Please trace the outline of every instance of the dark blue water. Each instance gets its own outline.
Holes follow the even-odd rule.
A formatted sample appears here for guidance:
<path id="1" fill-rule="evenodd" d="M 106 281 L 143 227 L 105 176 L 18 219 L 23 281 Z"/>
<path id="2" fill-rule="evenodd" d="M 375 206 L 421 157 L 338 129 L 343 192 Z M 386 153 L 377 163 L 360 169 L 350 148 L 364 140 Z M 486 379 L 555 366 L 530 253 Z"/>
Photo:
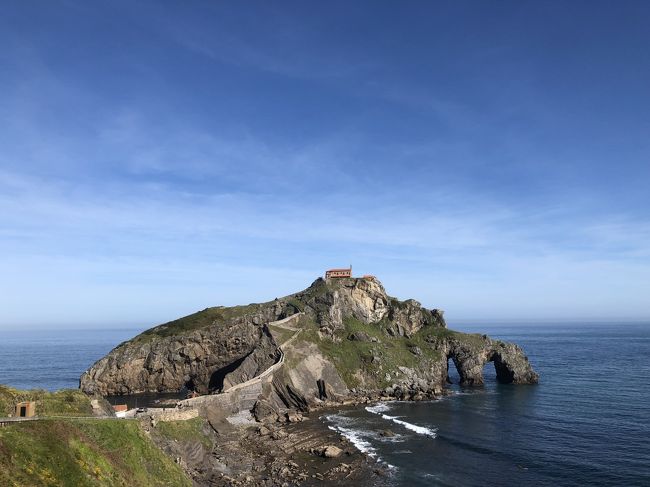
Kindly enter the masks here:
<path id="1" fill-rule="evenodd" d="M 21 389 L 30 389 L 39 388 L 49 390 L 78 387 L 80 375 L 99 359 L 120 343 L 138 334 L 141 330 L 101 330 L 3 330 L 0 334 L 0 383 Z"/>
<path id="2" fill-rule="evenodd" d="M 538 386 L 497 385 L 493 368 L 488 364 L 485 370 L 487 386 L 477 389 L 463 389 L 453 385 L 454 396 L 428 403 L 392 403 L 385 409 L 345 411 L 331 418 L 330 424 L 343 429 L 362 447 L 393 467 L 391 481 L 396 486 L 426 485 L 457 486 L 487 485 L 506 486 L 544 485 L 650 486 L 650 324 L 590 325 L 543 325 L 456 328 L 466 331 L 486 332 L 494 337 L 514 341 L 523 346 L 542 379 Z M 0 383 L 20 388 L 42 388 L 52 390 L 77 386 L 80 374 L 120 342 L 137 334 L 139 330 L 58 331 L 4 331 L 0 343 Z M 378 433 L 388 428 L 398 436 L 386 439 Z"/>
<path id="3" fill-rule="evenodd" d="M 453 385 L 454 396 L 428 403 L 392 403 L 386 408 L 382 406 L 342 413 L 329 418 L 332 426 L 341 428 L 359 444 L 393 467 L 392 482 L 399 486 L 424 485 L 456 486 L 483 485 L 516 486 L 534 485 L 595 486 L 650 486 L 650 324 L 592 325 L 545 325 L 504 327 L 465 327 L 463 331 L 478 331 L 521 344 L 541 377 L 540 385 L 533 386 L 498 385 L 491 363 L 485 367 L 486 386 L 479 389 L 463 389 Z M 392 419 L 430 430 L 435 437 L 422 430 L 415 432 Z M 400 436 L 385 439 L 377 433 L 383 429 L 389 429 Z"/>

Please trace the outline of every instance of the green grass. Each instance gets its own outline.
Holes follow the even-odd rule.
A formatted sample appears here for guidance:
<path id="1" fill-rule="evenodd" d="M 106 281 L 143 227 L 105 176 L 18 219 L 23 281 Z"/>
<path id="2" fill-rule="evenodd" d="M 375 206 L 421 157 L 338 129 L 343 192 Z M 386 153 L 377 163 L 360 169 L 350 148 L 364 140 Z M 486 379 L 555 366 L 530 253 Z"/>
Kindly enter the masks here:
<path id="1" fill-rule="evenodd" d="M 290 330 L 285 329 L 277 326 L 269 325 L 269 329 L 276 343 L 281 346 L 292 337 L 295 332 Z"/>
<path id="2" fill-rule="evenodd" d="M 46 420 L 13 424 L 0 429 L 0 485 L 7 486 L 164 486 L 190 486 L 191 482 L 177 465 L 153 444 L 140 428 L 139 422 L 123 420 L 90 420 Z"/>
<path id="3" fill-rule="evenodd" d="M 181 442 L 196 441 L 200 441 L 206 449 L 210 450 L 213 446 L 213 442 L 209 436 L 205 433 L 206 429 L 206 421 L 202 418 L 198 417 L 187 420 L 179 421 L 170 421 L 158 422 L 156 428 L 156 432 L 168 439 L 175 440 Z"/>
<path id="4" fill-rule="evenodd" d="M 123 343 L 119 346 L 129 343 L 138 343 L 147 342 L 153 339 L 157 338 L 183 335 L 199 329 L 219 324 L 224 324 L 233 319 L 261 311 L 265 304 L 258 304 L 254 303 L 249 305 L 228 307 L 223 306 L 207 308 L 203 310 L 152 328 L 145 331 L 131 340 Z"/>
<path id="5" fill-rule="evenodd" d="M 434 327 L 430 328 L 425 327 L 418 333 L 423 338 L 427 337 L 431 341 L 441 339 L 447 339 L 451 338 L 456 339 L 472 347 L 482 347 L 484 342 L 483 335 L 474 333 L 465 333 L 452 330 L 445 328 Z"/>
<path id="6" fill-rule="evenodd" d="M 386 331 L 389 322 L 383 322 L 367 324 L 353 318 L 344 318 L 344 329 L 336 332 L 338 340 L 334 341 L 327 338 L 319 338 L 315 324 L 303 332 L 302 338 L 317 344 L 321 352 L 331 359 L 345 383 L 350 387 L 357 387 L 361 385 L 358 374 L 360 371 L 366 379 L 366 386 L 385 387 L 391 382 L 384 377 L 386 373 L 394 373 L 399 366 L 404 366 L 414 368 L 422 364 L 424 360 L 439 360 L 439 354 L 419 333 L 411 338 L 389 336 Z M 362 332 L 369 336 L 375 338 L 377 342 L 352 340 L 348 339 L 354 332 Z M 423 352 L 422 356 L 416 356 L 410 351 L 413 346 L 419 346 Z M 374 361 L 372 357 L 377 357 L 379 361 Z"/>
<path id="7" fill-rule="evenodd" d="M 400 366 L 416 369 L 421 368 L 425 369 L 442 358 L 436 347 L 436 343 L 452 338 L 459 340 L 471 347 L 483 347 L 483 337 L 479 334 L 468 334 L 433 326 L 425 326 L 411 337 L 391 336 L 386 332 L 391 323 L 387 320 L 368 324 L 349 317 L 344 319 L 344 329 L 336 331 L 337 341 L 319 337 L 317 325 L 313 323 L 303 328 L 302 339 L 315 343 L 323 354 L 332 360 L 342 378 L 350 388 L 362 385 L 359 379 L 359 372 L 363 374 L 365 386 L 383 388 L 390 385 L 395 374 Z M 349 336 L 356 332 L 362 332 L 369 336 L 375 338 L 377 342 L 350 340 Z M 421 355 L 416 355 L 411 351 L 417 346 L 421 351 Z M 386 372 L 390 375 L 391 379 L 386 379 Z M 373 362 L 373 355 L 379 359 Z"/>
<path id="8" fill-rule="evenodd" d="M 66 389 L 54 392 L 50 392 L 43 390 L 18 390 L 6 386 L 0 385 L 0 416 L 6 416 L 15 414 L 15 407 L 16 403 L 26 401 L 36 401 L 36 415 L 41 416 L 92 416 L 92 410 L 90 399 L 87 395 L 76 389 Z"/>
<path id="9" fill-rule="evenodd" d="M 298 310 L 298 312 L 303 312 L 305 309 L 305 304 L 299 300 L 294 297 L 290 297 L 285 301 L 288 303 Z"/>
<path id="10" fill-rule="evenodd" d="M 379 345 L 368 342 L 353 342 L 343 338 L 338 343 L 326 338 L 320 338 L 315 330 L 310 330 L 307 332 L 303 332 L 301 337 L 317 344 L 321 352 L 327 357 L 331 359 L 342 378 L 349 387 L 356 387 L 360 384 L 356 375 L 358 371 L 362 371 L 366 373 L 371 372 L 372 366 L 371 362 L 374 351 Z"/>

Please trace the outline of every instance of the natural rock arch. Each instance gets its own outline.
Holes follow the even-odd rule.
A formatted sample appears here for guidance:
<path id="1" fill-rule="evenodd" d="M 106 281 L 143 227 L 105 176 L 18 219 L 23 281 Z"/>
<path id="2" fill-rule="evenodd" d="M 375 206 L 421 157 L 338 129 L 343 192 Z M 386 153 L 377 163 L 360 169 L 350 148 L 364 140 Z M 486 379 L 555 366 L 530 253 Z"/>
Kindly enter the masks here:
<path id="1" fill-rule="evenodd" d="M 516 345 L 499 341 L 494 341 L 485 336 L 471 344 L 454 340 L 450 341 L 446 356 L 448 370 L 449 359 L 453 361 L 460 378 L 460 386 L 480 386 L 484 384 L 483 370 L 486 363 L 493 362 L 495 368 L 497 380 L 502 384 L 517 383 L 538 383 L 538 375 L 533 370 L 526 356 L 520 348 Z M 447 382 L 449 382 L 449 374 L 447 373 Z"/>

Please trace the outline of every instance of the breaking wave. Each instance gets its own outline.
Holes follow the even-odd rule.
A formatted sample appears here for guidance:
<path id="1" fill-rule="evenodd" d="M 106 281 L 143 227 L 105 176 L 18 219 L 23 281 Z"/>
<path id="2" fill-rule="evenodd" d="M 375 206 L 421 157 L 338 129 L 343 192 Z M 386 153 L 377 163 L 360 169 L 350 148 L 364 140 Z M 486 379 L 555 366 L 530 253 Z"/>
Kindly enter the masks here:
<path id="1" fill-rule="evenodd" d="M 391 416 L 383 413 L 391 409 L 387 403 L 379 403 L 375 405 L 366 407 L 366 411 L 379 415 L 384 419 L 391 421 L 404 427 L 409 430 L 419 434 L 431 437 L 436 439 L 437 433 L 436 435 L 437 428 L 435 429 L 419 426 L 402 420 L 397 416 Z"/>
<path id="2" fill-rule="evenodd" d="M 328 428 L 342 435 L 356 447 L 361 452 L 366 454 L 371 457 L 376 458 L 376 450 L 372 447 L 370 443 L 362 438 L 361 432 L 339 426 L 333 426 L 329 425 Z"/>
<path id="3" fill-rule="evenodd" d="M 381 463 L 391 470 L 396 470 L 396 467 L 386 462 L 379 457 L 376 450 L 366 438 L 373 437 L 377 434 L 372 431 L 367 431 L 350 427 L 354 420 L 344 416 L 334 414 L 325 416 L 325 419 L 332 424 L 327 426 L 329 429 L 336 432 L 344 437 L 354 445 L 359 451 Z"/>
<path id="4" fill-rule="evenodd" d="M 408 429 L 418 434 L 429 436 L 433 438 L 437 438 L 436 429 L 429 428 L 412 424 L 402 420 L 398 419 L 398 417 L 381 414 L 382 418 L 393 422 L 399 424 Z"/>
<path id="5" fill-rule="evenodd" d="M 365 410 L 372 413 L 377 414 L 379 414 L 387 411 L 390 410 L 390 406 L 386 403 L 379 403 L 373 406 L 369 406 L 365 407 Z"/>

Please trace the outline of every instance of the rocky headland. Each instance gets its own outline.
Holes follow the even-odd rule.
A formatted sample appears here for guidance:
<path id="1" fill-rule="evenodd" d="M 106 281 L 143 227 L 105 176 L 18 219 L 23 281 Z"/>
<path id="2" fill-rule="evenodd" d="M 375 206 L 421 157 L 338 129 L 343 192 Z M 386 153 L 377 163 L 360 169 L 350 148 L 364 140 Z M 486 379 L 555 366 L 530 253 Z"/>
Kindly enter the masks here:
<path id="1" fill-rule="evenodd" d="M 206 452 L 198 466 L 177 445 L 161 445 L 172 451 L 198 485 L 282 485 L 285 481 L 299 484 L 330 479 L 333 483 L 357 477 L 381 476 L 380 469 L 358 455 L 350 445 L 325 438 L 332 434 L 317 421 L 304 422 L 322 409 L 378 400 L 430 400 L 444 394 L 449 362 L 453 361 L 463 386 L 482 386 L 484 364 L 493 362 L 500 383 L 531 384 L 539 380 L 522 349 L 515 344 L 492 339 L 485 335 L 461 333 L 448 329 L 441 310 L 424 308 L 416 300 L 401 301 L 388 295 L 379 280 L 368 276 L 361 278 L 316 279 L 306 290 L 262 304 L 232 307 L 216 307 L 155 327 L 121 344 L 82 375 L 79 386 L 86 394 L 107 396 L 190 391 L 194 397 L 177 403 L 175 411 L 197 411 L 210 427 L 220 454 Z M 311 463 L 315 457 L 327 459 L 329 467 L 317 476 Z M 164 417 L 152 415 L 151 428 Z"/>
<path id="2" fill-rule="evenodd" d="M 518 345 L 491 339 L 485 335 L 467 334 L 448 330 L 441 310 L 424 308 L 415 300 L 400 301 L 389 296 L 376 278 L 352 278 L 324 280 L 319 278 L 307 290 L 262 304 L 232 307 L 213 307 L 151 329 L 120 345 L 96 363 L 81 377 L 80 388 L 89 394 L 116 395 L 149 392 L 177 392 L 184 388 L 203 394 L 218 392 L 258 375 L 278 361 L 281 345 L 287 334 L 300 333 L 284 351 L 287 357 L 282 379 L 274 393 L 280 398 L 288 388 L 300 396 L 302 402 L 312 405 L 322 400 L 317 381 L 321 379 L 325 382 L 326 392 L 340 400 L 358 395 L 359 391 L 403 396 L 439 393 L 446 382 L 448 359 L 453 360 L 463 385 L 479 385 L 483 383 L 483 367 L 486 362 L 494 362 L 498 380 L 504 383 L 535 383 L 539 379 Z M 298 319 L 290 326 L 282 327 L 269 325 L 294 315 Z"/>

